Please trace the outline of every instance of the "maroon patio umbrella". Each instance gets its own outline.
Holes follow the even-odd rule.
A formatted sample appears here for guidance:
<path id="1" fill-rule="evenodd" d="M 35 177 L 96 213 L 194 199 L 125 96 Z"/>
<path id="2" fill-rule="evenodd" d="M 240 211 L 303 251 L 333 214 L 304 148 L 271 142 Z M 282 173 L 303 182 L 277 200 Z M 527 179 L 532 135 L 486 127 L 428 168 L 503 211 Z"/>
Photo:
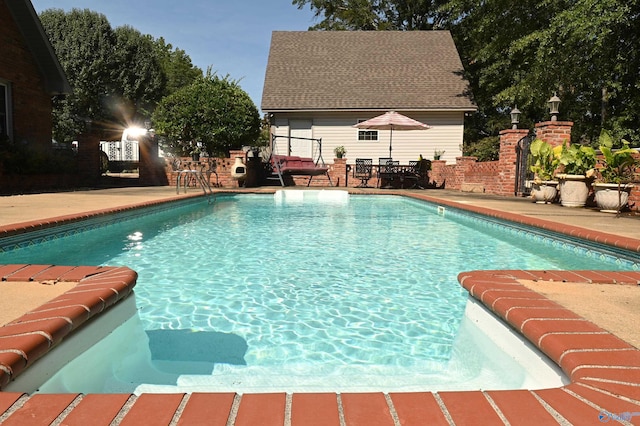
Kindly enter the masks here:
<path id="1" fill-rule="evenodd" d="M 392 157 L 391 153 L 392 149 L 392 138 L 393 130 L 426 130 L 431 128 L 431 126 L 403 115 L 394 111 L 389 111 L 381 115 L 359 123 L 352 127 L 363 129 L 390 130 L 389 157 Z"/>

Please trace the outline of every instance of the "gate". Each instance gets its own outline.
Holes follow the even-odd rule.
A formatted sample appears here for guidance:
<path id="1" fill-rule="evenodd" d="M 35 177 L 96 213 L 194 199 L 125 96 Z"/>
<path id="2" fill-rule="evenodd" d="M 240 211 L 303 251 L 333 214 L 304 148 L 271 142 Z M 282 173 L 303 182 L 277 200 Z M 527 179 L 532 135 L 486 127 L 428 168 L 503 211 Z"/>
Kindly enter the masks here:
<path id="1" fill-rule="evenodd" d="M 531 190 L 529 182 L 534 179 L 534 174 L 529 169 L 530 146 L 535 137 L 533 133 L 519 140 L 516 146 L 516 166 L 515 193 L 516 196 L 529 196 Z"/>

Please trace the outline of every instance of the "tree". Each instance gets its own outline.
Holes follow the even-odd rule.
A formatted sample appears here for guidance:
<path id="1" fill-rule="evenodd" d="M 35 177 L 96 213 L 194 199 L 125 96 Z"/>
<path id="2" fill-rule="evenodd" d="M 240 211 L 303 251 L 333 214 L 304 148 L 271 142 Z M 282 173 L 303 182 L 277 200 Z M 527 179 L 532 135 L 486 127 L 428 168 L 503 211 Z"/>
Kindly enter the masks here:
<path id="1" fill-rule="evenodd" d="M 602 128 L 615 128 L 619 137 L 635 134 L 637 140 L 639 125 L 637 111 L 640 104 L 640 88 L 637 77 L 640 67 L 640 39 L 635 28 L 640 14 L 640 1 L 619 2 L 615 0 L 573 0 L 557 2 L 542 0 L 523 0 L 515 8 L 509 0 L 489 0 L 481 3 L 464 0 L 451 0 L 448 5 L 450 19 L 449 24 L 465 65 L 466 73 L 481 113 L 488 117 L 505 116 L 509 106 L 517 104 L 524 117 L 533 122 L 549 118 L 546 108 L 546 100 L 556 92 L 561 99 L 561 119 L 575 122 L 572 134 L 575 142 L 595 142 Z"/>
<path id="2" fill-rule="evenodd" d="M 122 26 L 115 29 L 114 58 L 116 65 L 113 71 L 114 77 L 117 87 L 113 87 L 114 96 L 119 97 L 119 112 L 126 125 L 143 121 L 145 117 L 149 117 L 155 106 L 163 96 L 165 92 L 166 78 L 160 65 L 160 61 L 156 53 L 155 44 L 151 36 L 142 34 L 137 30 L 129 26 Z"/>
<path id="3" fill-rule="evenodd" d="M 153 116 L 155 130 L 164 140 L 163 149 L 176 155 L 188 155 L 197 146 L 202 146 L 210 156 L 227 155 L 230 149 L 238 149 L 255 141 L 260 135 L 260 120 L 257 108 L 247 93 L 243 91 L 235 80 L 231 80 L 228 76 L 221 78 L 209 70 L 206 75 L 189 85 L 164 98 L 159 104 Z"/>
<path id="4" fill-rule="evenodd" d="M 63 98 L 58 96 L 53 103 L 54 138 L 60 142 L 69 142 L 82 132 L 88 120 L 102 120 L 108 116 L 107 100 L 112 93 L 113 75 L 112 71 L 115 67 L 113 48 L 115 44 L 115 35 L 105 16 L 88 10 L 73 9 L 69 14 L 60 9 L 50 9 L 41 13 L 40 18 L 59 60 L 73 88 L 73 93 Z"/>
<path id="5" fill-rule="evenodd" d="M 307 4 L 317 17 L 324 17 L 318 24 L 310 28 L 317 30 L 426 30 L 440 27 L 443 16 L 439 9 L 445 1 L 441 0 L 406 0 L 402 1 L 382 0 L 293 0 L 292 4 L 301 9 Z"/>
<path id="6" fill-rule="evenodd" d="M 108 133 L 105 138 L 119 138 L 124 128 L 134 124 L 141 124 L 148 119 L 162 97 L 190 83 L 198 76 L 202 75 L 200 70 L 192 66 L 189 57 L 182 51 L 164 43 L 163 39 L 156 40 L 129 26 L 113 29 L 104 15 L 88 10 L 73 9 L 69 13 L 59 9 L 50 9 L 41 13 L 40 18 L 45 30 L 73 88 L 72 94 L 54 99 L 54 138 L 60 142 L 71 142 L 82 132 L 89 121 Z"/>
<path id="7" fill-rule="evenodd" d="M 202 77 L 202 70 L 192 65 L 191 58 L 187 55 L 185 51 L 177 48 L 174 49 L 172 45 L 165 42 L 164 38 L 161 37 L 154 41 L 154 48 L 163 72 L 166 78 L 165 96 L 169 95 L 175 92 L 179 89 L 189 85 L 194 82 L 197 78 Z"/>

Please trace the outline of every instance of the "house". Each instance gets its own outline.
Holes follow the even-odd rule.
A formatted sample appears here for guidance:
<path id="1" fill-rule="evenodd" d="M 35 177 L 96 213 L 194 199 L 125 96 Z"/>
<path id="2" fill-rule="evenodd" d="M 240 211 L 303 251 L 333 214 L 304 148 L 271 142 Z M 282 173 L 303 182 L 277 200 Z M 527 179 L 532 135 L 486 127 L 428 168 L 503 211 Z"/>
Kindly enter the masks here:
<path id="1" fill-rule="evenodd" d="M 50 147 L 52 142 L 52 96 L 71 92 L 71 88 L 62 68 L 45 33 L 37 14 L 29 0 L 0 0 L 0 141 L 8 139 L 17 143 L 34 144 Z"/>
<path id="2" fill-rule="evenodd" d="M 431 129 L 424 131 L 393 131 L 393 158 L 404 164 L 421 156 L 432 160 L 435 150 L 446 151 L 442 158 L 452 163 L 461 153 L 465 113 L 477 110 L 470 96 L 468 85 L 463 76 L 463 67 L 449 31 L 315 31 L 301 32 L 275 31 L 272 36 L 261 105 L 261 110 L 271 116 L 272 132 L 276 135 L 322 139 L 322 157 L 330 163 L 336 146 L 345 146 L 349 165 L 357 158 L 377 158 L 389 156 L 390 130 L 358 130 L 354 125 L 390 110 L 394 110 L 429 125 Z M 282 152 L 283 147 L 277 147 L 281 154 L 312 156 L 314 148 L 306 141 L 293 139 L 290 152 Z"/>

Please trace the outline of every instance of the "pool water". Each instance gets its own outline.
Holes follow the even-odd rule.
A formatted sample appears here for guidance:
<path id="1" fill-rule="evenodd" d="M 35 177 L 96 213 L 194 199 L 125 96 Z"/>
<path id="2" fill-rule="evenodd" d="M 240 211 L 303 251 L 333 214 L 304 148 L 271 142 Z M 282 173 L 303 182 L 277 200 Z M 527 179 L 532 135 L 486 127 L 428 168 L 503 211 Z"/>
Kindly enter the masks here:
<path id="1" fill-rule="evenodd" d="M 149 351 L 154 367 L 174 378 L 185 372 L 195 384 L 209 383 L 210 392 L 236 386 L 260 375 L 288 390 L 292 381 L 320 382 L 334 390 L 327 381 L 333 377 L 347 388 L 362 378 L 378 387 L 401 378 L 439 376 L 442 382 L 469 381 L 469 374 L 497 361 L 478 361 L 481 352 L 467 345 L 470 335 L 460 333 L 468 297 L 455 278 L 460 271 L 483 269 L 622 269 L 630 266 L 607 255 L 576 256 L 566 245 L 526 236 L 502 226 L 482 226 L 463 215 L 443 214 L 432 204 L 390 196 L 313 199 L 309 192 L 306 196 L 262 195 L 220 196 L 211 204 L 204 202 L 178 209 L 180 214 L 159 213 L 0 255 L 0 263 L 32 263 L 125 265 L 140 273 L 135 291 L 138 316 L 135 320 L 146 336 L 134 342 Z M 133 388 L 148 391 L 154 386 L 175 385 L 158 380 L 145 383 L 130 383 Z M 498 362 L 490 376 L 500 376 L 505 364 Z M 508 377 L 493 388 L 515 387 Z"/>

